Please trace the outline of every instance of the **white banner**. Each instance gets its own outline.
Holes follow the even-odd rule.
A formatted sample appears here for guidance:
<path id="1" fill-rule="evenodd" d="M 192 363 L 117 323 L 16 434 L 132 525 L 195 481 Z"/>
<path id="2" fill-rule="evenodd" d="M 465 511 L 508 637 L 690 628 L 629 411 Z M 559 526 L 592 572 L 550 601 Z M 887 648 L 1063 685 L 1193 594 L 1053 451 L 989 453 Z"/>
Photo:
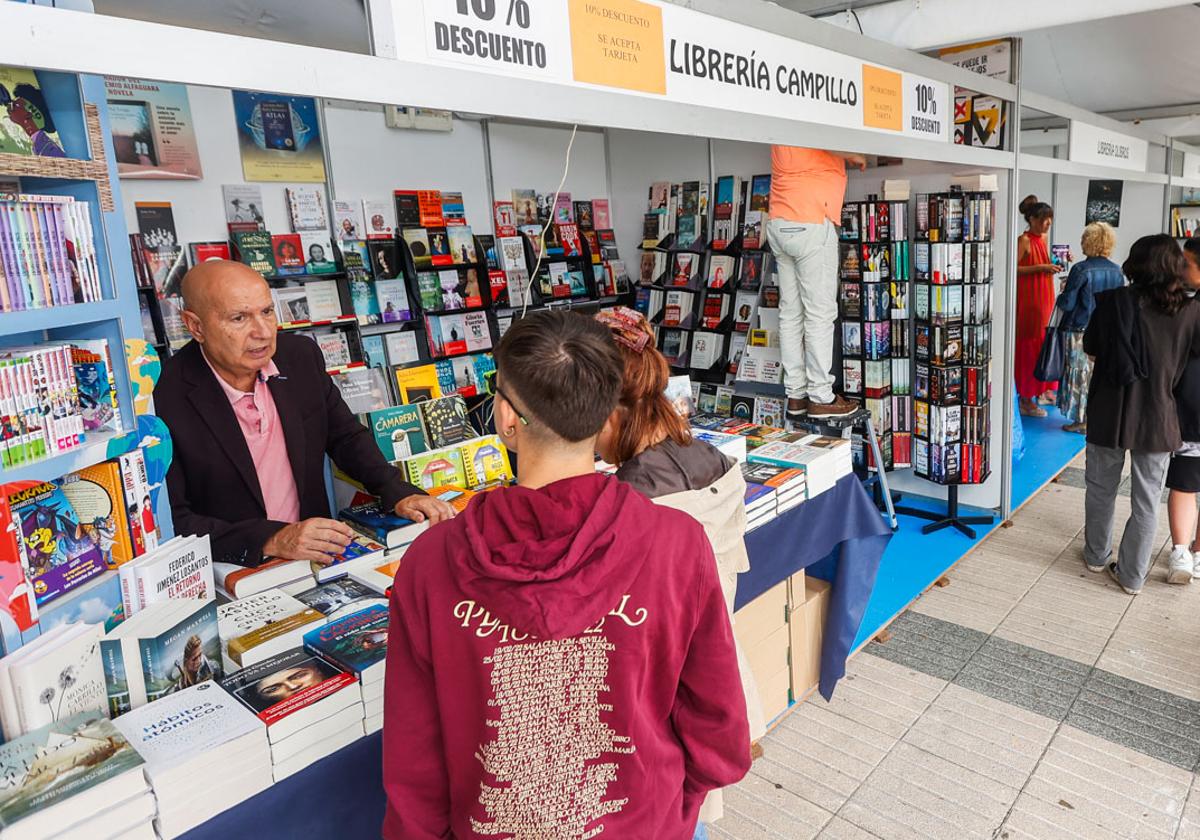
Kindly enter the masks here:
<path id="1" fill-rule="evenodd" d="M 1105 166 L 1140 172 L 1147 172 L 1149 144 L 1146 140 L 1078 121 L 1072 120 L 1070 126 L 1068 159 L 1073 162 Z"/>
<path id="2" fill-rule="evenodd" d="M 546 80 L 569 86 L 612 90 L 669 101 L 949 142 L 952 114 L 947 84 L 867 63 L 859 59 L 658 0 L 411 0 L 395 9 L 395 35 L 398 54 L 408 59 L 484 70 L 491 73 Z"/>

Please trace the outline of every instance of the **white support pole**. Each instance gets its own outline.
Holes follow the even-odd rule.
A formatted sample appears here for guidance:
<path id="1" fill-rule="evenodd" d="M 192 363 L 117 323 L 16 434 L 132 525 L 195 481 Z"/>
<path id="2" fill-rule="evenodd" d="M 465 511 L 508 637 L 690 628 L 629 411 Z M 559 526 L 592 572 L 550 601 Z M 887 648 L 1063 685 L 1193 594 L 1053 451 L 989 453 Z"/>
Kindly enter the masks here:
<path id="1" fill-rule="evenodd" d="M 1006 522 L 1012 515 L 1013 446 L 1014 434 L 1014 392 L 1015 374 L 1014 355 L 1017 290 L 1016 253 L 1016 232 L 1019 228 L 1018 200 L 1021 133 L 1019 129 L 1022 94 L 1022 40 L 1018 38 L 1013 40 L 1012 68 L 1016 91 L 1014 106 L 1013 152 L 1015 160 L 1014 166 L 1008 173 L 1008 204 L 1009 220 L 1006 248 L 1006 281 L 1011 276 L 1012 282 L 1006 291 L 1005 299 L 1003 352 L 1000 381 L 1004 384 L 1003 402 L 1004 412 L 1002 428 L 1000 518 Z"/>

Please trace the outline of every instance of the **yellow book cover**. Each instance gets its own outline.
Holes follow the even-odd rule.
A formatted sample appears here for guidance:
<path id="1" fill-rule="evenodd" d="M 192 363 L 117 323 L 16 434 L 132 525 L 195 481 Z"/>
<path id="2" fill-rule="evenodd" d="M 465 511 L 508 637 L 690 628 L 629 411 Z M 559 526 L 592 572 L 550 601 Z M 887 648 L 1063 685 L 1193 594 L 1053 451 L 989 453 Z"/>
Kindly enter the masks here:
<path id="1" fill-rule="evenodd" d="M 498 481 L 510 481 L 513 477 L 511 465 L 506 448 L 495 434 L 467 441 L 460 446 L 469 487 L 473 489 Z"/>
<path id="2" fill-rule="evenodd" d="M 134 553 L 119 466 L 116 462 L 110 461 L 86 467 L 62 478 L 62 490 L 74 509 L 84 532 L 99 547 L 107 567 L 114 568 L 133 559 Z"/>
<path id="3" fill-rule="evenodd" d="M 323 619 L 323 614 L 312 608 L 307 608 L 301 611 L 272 622 L 229 641 L 228 650 L 230 658 L 240 665 L 242 664 L 242 656 L 254 647 Z"/>
<path id="4" fill-rule="evenodd" d="M 424 400 L 438 399 L 443 396 L 440 387 L 436 367 L 432 365 L 423 365 L 417 367 L 396 369 L 395 374 L 401 403 L 408 404 Z"/>

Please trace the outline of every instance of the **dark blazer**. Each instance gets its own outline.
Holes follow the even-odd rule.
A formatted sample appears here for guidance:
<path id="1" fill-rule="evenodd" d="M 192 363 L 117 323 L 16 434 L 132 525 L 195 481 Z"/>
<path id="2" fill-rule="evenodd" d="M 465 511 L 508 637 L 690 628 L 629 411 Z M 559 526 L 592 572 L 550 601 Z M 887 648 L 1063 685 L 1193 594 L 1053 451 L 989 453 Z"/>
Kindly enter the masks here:
<path id="1" fill-rule="evenodd" d="M 203 357 L 199 345 L 193 340 L 165 363 L 154 393 L 155 410 L 171 430 L 175 457 L 166 476 L 175 528 L 178 534 L 210 534 L 215 561 L 254 566 L 261 562 L 263 544 L 287 523 L 268 520 L 259 480 L 247 445 L 229 400 Z M 331 516 L 324 477 L 326 453 L 347 474 L 358 480 L 389 508 L 406 496 L 423 492 L 403 480 L 401 473 L 387 462 L 371 435 L 348 408 L 326 370 L 318 344 L 305 336 L 280 334 L 274 359 L 281 375 L 267 380 L 279 414 L 296 483 L 301 519 Z"/>

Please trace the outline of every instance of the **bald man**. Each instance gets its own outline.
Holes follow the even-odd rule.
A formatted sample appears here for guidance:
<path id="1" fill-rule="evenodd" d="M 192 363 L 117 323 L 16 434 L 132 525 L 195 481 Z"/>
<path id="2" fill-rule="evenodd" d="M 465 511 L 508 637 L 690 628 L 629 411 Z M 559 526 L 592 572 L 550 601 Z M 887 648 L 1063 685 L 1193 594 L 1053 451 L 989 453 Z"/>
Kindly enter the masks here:
<path id="1" fill-rule="evenodd" d="M 318 345 L 306 336 L 279 334 L 270 288 L 258 273 L 236 261 L 207 261 L 189 271 L 183 280 L 184 322 L 194 339 L 166 362 L 154 394 L 156 410 L 171 430 L 175 455 L 167 477 L 175 529 L 180 534 L 210 534 L 215 560 L 255 567 L 266 557 L 327 563 L 348 545 L 352 532 L 347 525 L 331 518 L 324 477 L 326 455 L 397 513 L 415 521 L 439 521 L 453 515 L 453 509 L 410 484 L 385 459 L 370 434 L 348 408 L 328 374 Z"/>

